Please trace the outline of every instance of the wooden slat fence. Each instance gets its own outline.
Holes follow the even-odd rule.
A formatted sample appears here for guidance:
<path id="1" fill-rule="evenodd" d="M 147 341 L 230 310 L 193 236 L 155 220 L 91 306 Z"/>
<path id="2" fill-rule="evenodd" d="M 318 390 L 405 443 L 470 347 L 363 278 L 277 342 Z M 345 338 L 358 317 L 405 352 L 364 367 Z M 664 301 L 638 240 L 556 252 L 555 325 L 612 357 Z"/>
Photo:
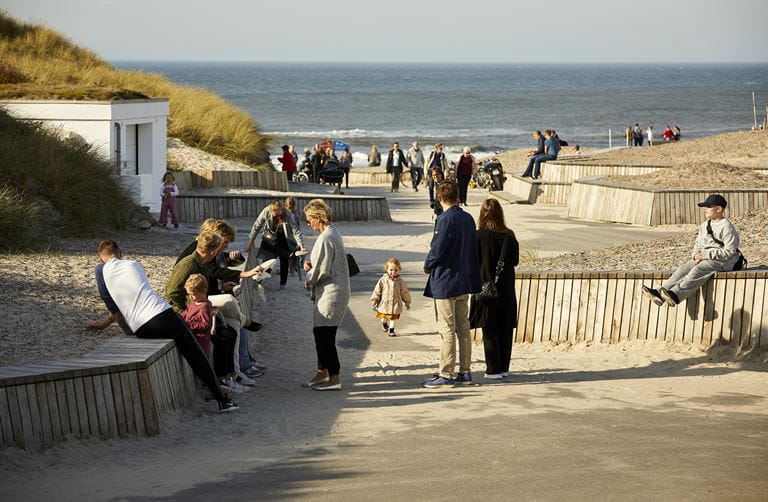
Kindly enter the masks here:
<path id="1" fill-rule="evenodd" d="M 549 182 L 541 180 L 532 180 L 529 178 L 523 178 L 519 176 L 508 176 L 504 186 L 504 191 L 533 204 L 567 205 L 570 195 L 571 184 L 556 182 Z"/>
<path id="2" fill-rule="evenodd" d="M 231 187 L 236 188 L 258 188 L 276 191 L 288 191 L 287 177 L 284 172 L 271 170 L 267 171 L 244 170 L 240 171 L 193 168 L 189 170 L 173 172 L 180 192 L 190 190 Z"/>
<path id="3" fill-rule="evenodd" d="M 568 210 L 568 217 L 599 221 L 631 223 L 646 225 L 697 224 L 703 220 L 703 214 L 697 203 L 703 201 L 710 193 L 718 193 L 724 196 L 728 202 L 727 216 L 743 215 L 768 206 L 768 188 L 707 190 L 691 189 L 659 189 L 620 184 L 591 179 L 584 179 L 573 182 Z"/>
<path id="4" fill-rule="evenodd" d="M 671 272 L 600 272 L 568 273 L 519 271 L 516 278 L 516 287 L 518 298 L 518 320 L 515 342 L 582 343 L 594 344 L 618 343 L 633 340 L 651 340 L 708 346 L 717 343 L 731 344 L 742 349 L 768 349 L 768 270 L 718 273 L 697 293 L 676 307 L 657 306 L 643 297 L 639 290 L 642 285 L 658 288 Z"/>
<path id="5" fill-rule="evenodd" d="M 180 221 L 187 223 L 197 223 L 209 218 L 224 219 L 246 217 L 256 217 L 276 197 L 272 196 L 234 195 L 224 195 L 182 194 L 177 197 L 177 208 Z M 322 198 L 331 209 L 334 221 L 368 221 L 373 220 L 392 221 L 386 197 L 334 196 L 323 196 Z M 296 196 L 299 209 L 303 208 L 305 204 L 315 197 L 305 196 Z"/>
<path id="6" fill-rule="evenodd" d="M 120 337 L 111 339 L 102 346 L 78 359 L 0 368 L 0 445 L 39 451 L 71 438 L 110 438 L 157 435 L 161 429 L 161 420 L 164 415 L 188 406 L 195 395 L 195 384 L 191 369 L 182 359 L 171 340 L 138 339 L 133 337 Z"/>

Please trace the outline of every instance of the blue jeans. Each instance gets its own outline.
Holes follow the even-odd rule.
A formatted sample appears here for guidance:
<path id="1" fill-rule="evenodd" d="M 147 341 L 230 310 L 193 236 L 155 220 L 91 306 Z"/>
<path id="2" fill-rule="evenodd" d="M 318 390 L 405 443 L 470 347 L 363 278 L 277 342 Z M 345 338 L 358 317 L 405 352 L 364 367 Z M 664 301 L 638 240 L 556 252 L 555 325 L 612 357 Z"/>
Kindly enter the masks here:
<path id="1" fill-rule="evenodd" d="M 538 178 L 540 175 L 540 167 L 541 163 L 551 160 L 555 160 L 557 158 L 555 155 L 547 154 L 541 154 L 536 156 L 532 159 L 534 164 L 533 175 L 534 178 Z"/>
<path id="2" fill-rule="evenodd" d="M 239 360 L 239 364 L 241 371 L 244 371 L 252 366 L 252 361 L 249 350 L 250 346 L 249 342 L 250 338 L 248 330 L 244 328 L 240 329 L 239 345 L 238 350 Z"/>
<path id="3" fill-rule="evenodd" d="M 412 167 L 410 171 L 412 186 L 413 188 L 417 188 L 424 176 L 424 171 L 422 167 Z"/>

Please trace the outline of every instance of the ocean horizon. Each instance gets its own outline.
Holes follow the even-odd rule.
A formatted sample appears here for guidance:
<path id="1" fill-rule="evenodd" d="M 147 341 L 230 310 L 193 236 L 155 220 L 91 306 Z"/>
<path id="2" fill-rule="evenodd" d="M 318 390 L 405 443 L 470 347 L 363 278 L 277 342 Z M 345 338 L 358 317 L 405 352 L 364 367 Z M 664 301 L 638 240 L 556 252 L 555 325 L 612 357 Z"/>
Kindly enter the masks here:
<path id="1" fill-rule="evenodd" d="M 752 92 L 756 92 L 758 124 L 765 120 L 768 100 L 768 63 L 563 63 L 271 63 L 184 61 L 112 61 L 115 67 L 160 73 L 176 83 L 207 88 L 253 116 L 263 132 L 274 137 L 273 155 L 277 153 L 281 144 L 292 144 L 300 151 L 330 137 L 351 144 L 357 166 L 372 144 L 386 150 L 395 139 L 406 145 L 417 139 L 427 147 L 440 141 L 453 152 L 467 145 L 481 153 L 530 146 L 532 130 L 554 129 L 571 144 L 601 148 L 608 147 L 610 128 L 613 146 L 624 144 L 624 131 L 629 124 L 652 125 L 659 136 L 667 124 L 681 126 L 683 139 L 748 129 L 753 125 Z"/>

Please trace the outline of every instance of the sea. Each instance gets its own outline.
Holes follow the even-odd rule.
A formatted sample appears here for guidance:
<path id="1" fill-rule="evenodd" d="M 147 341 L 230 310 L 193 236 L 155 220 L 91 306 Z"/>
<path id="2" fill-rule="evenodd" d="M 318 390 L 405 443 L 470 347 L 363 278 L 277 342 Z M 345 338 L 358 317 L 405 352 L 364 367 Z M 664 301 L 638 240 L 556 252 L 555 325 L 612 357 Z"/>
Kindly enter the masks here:
<path id="1" fill-rule="evenodd" d="M 765 120 L 768 101 L 768 64 L 483 64 L 283 63 L 166 62 L 114 61 L 115 67 L 159 73 L 177 83 L 209 89 L 253 116 L 263 132 L 275 137 L 271 154 L 279 154 L 281 144 L 293 144 L 299 153 L 328 138 L 350 144 L 356 165 L 364 165 L 368 150 L 373 144 L 386 151 L 396 139 L 403 147 L 418 139 L 427 150 L 435 143 L 442 142 L 449 153 L 456 154 L 466 145 L 481 156 L 501 150 L 533 146 L 532 130 L 554 129 L 568 143 L 600 148 L 623 145 L 625 127 L 638 123 L 645 128 L 650 124 L 659 135 L 667 124 L 680 126 L 683 140 L 730 131 L 750 129 L 754 124 L 752 93 L 755 93 L 758 124 Z"/>

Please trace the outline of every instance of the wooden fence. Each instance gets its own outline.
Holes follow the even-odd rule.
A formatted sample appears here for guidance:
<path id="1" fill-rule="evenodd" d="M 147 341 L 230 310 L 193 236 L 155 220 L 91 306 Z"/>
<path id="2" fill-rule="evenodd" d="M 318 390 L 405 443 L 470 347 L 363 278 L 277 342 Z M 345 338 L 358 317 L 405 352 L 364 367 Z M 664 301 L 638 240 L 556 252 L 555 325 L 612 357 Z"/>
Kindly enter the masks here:
<path id="1" fill-rule="evenodd" d="M 572 186 L 568 212 L 569 217 L 600 221 L 631 223 L 647 225 L 698 224 L 703 220 L 703 211 L 696 205 L 712 193 L 718 193 L 724 196 L 728 202 L 727 215 L 738 216 L 768 206 L 768 189 L 723 189 L 717 190 L 683 189 L 660 189 L 607 182 L 589 178 L 575 181 Z"/>
<path id="2" fill-rule="evenodd" d="M 284 172 L 271 170 L 267 171 L 244 170 L 238 171 L 195 168 L 189 170 L 173 172 L 177 184 L 181 192 L 192 190 L 214 188 L 258 188 L 277 191 L 288 191 L 287 177 Z"/>
<path id="3" fill-rule="evenodd" d="M 177 197 L 177 205 L 179 220 L 185 223 L 197 223 L 209 218 L 226 219 L 244 217 L 256 217 L 276 197 L 265 195 L 212 195 L 194 194 L 186 195 L 182 194 Z M 321 197 L 331 209 L 334 221 L 364 221 L 375 220 L 392 221 L 386 197 L 340 196 L 331 195 Z M 296 196 L 298 208 L 302 208 L 315 196 Z"/>
<path id="4" fill-rule="evenodd" d="M 349 179 L 350 185 L 377 185 L 382 184 L 391 185 L 392 176 L 383 170 L 365 168 L 358 170 L 352 169 L 350 170 Z M 406 170 L 401 176 L 401 180 L 410 186 L 410 173 Z"/>
<path id="5" fill-rule="evenodd" d="M 157 435 L 160 431 L 162 417 L 171 412 L 188 406 L 195 394 L 195 386 L 191 368 L 183 361 L 171 340 L 138 339 L 133 337 L 120 337 L 112 339 L 94 351 L 78 359 L 0 368 L 0 445 L 39 451 L 71 438 L 110 438 Z"/>
<path id="6" fill-rule="evenodd" d="M 531 204 L 567 205 L 569 199 L 571 186 L 567 183 L 555 182 L 549 182 L 541 180 L 532 180 L 529 178 L 523 178 L 519 176 L 508 176 L 505 185 L 504 191 L 522 199 Z"/>
<path id="7" fill-rule="evenodd" d="M 666 272 L 601 272 L 597 273 L 519 272 L 516 279 L 518 302 L 518 323 L 515 338 L 517 342 L 584 343 L 616 343 L 634 340 L 652 340 L 709 346 L 715 343 L 731 344 L 741 348 L 768 348 L 768 270 L 719 273 L 698 292 L 674 308 L 664 305 L 659 307 L 643 297 L 640 291 L 642 285 L 656 288 L 671 274 Z"/>

